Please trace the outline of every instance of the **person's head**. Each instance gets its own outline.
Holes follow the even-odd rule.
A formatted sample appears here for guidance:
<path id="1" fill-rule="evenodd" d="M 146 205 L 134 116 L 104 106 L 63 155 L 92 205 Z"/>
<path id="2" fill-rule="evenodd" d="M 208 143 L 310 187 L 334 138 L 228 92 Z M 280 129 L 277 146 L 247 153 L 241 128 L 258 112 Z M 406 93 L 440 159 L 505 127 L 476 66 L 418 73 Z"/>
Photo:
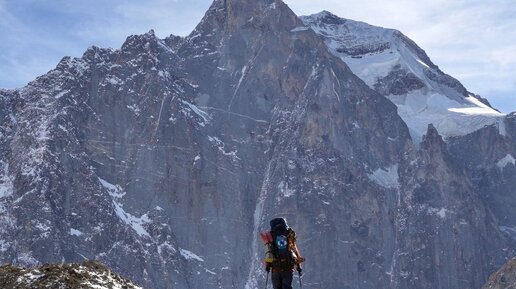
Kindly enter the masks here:
<path id="1" fill-rule="evenodd" d="M 270 221 L 270 223 L 271 231 L 280 230 L 286 230 L 288 229 L 288 225 L 286 219 L 284 218 L 275 218 Z"/>

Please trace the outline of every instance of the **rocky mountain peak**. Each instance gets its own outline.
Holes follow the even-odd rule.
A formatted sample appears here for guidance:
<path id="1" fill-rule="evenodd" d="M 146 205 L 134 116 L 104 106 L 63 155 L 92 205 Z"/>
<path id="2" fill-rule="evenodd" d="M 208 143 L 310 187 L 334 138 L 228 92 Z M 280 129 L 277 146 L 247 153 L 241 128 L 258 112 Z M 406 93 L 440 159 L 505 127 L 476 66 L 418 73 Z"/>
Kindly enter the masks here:
<path id="1" fill-rule="evenodd" d="M 444 153 L 447 153 L 446 143 L 445 142 L 434 125 L 429 123 L 426 134 L 423 137 L 420 146 L 422 152 L 431 159 L 435 157 L 440 156 Z"/>
<path id="2" fill-rule="evenodd" d="M 293 28 L 300 22 L 296 15 L 280 0 L 261 0 L 257 1 L 241 0 L 215 0 L 200 23 L 189 37 L 192 37 L 201 34 L 208 35 L 218 32 L 225 31 L 224 33 L 245 29 L 252 28 L 273 31 L 282 31 L 287 26 Z"/>
<path id="3" fill-rule="evenodd" d="M 442 138 L 439 134 L 438 130 L 436 128 L 433 124 L 429 124 L 428 127 L 427 132 L 423 137 L 423 142 L 432 143 L 444 143 L 443 139 Z"/>
<path id="4" fill-rule="evenodd" d="M 468 91 L 459 81 L 441 71 L 430 59 L 423 49 L 410 39 L 397 30 L 374 26 L 363 22 L 342 18 L 324 11 L 317 14 L 301 17 L 304 23 L 320 36 L 333 54 L 341 58 L 350 68 L 357 75 L 370 87 L 389 99 L 398 106 L 398 112 L 409 128 L 414 142 L 419 143 L 427 129 L 428 123 L 433 123 L 438 131 L 442 136 L 447 137 L 467 134 L 479 129 L 486 125 L 500 123 L 504 115 L 491 107 L 485 99 Z"/>
<path id="5" fill-rule="evenodd" d="M 310 15 L 309 17 L 316 19 L 317 19 L 323 23 L 328 24 L 336 24 L 336 25 L 345 23 L 345 22 L 349 20 L 339 17 L 336 15 L 326 10 L 324 10 L 320 12 L 315 14 Z"/>

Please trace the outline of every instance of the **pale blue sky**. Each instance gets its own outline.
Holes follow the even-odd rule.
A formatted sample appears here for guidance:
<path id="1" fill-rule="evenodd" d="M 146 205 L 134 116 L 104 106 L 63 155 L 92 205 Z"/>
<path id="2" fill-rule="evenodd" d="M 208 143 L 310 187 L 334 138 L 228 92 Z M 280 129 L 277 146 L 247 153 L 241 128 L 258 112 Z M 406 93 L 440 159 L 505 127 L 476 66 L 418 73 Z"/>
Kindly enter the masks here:
<path id="1" fill-rule="evenodd" d="M 343 17 L 366 22 L 375 25 L 398 29 L 418 43 L 442 70 L 460 80 L 469 90 L 485 97 L 497 108 L 504 112 L 516 111 L 516 6 L 512 0 L 434 0 L 426 2 L 413 0 L 317 0 L 285 0 L 298 15 L 316 13 L 325 9 Z M 53 68 L 64 55 L 79 56 L 91 45 L 119 48 L 128 35 L 144 33 L 153 28 L 160 38 L 171 34 L 187 35 L 199 21 L 210 4 L 212 0 L 55 0 L 51 1 L 33 0 L 0 0 L 0 88 L 22 87 L 29 81 Z"/>

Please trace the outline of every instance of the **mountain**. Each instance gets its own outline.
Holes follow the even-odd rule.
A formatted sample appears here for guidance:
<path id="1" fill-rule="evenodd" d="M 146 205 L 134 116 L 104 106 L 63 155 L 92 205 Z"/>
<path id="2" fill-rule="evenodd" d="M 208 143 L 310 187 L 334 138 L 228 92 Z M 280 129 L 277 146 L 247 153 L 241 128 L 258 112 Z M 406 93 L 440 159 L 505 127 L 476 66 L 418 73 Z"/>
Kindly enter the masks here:
<path id="1" fill-rule="evenodd" d="M 504 114 L 491 107 L 488 101 L 470 92 L 458 81 L 440 70 L 417 44 L 397 30 L 376 27 L 365 23 L 341 18 L 327 11 L 316 14 L 301 17 L 304 23 L 321 36 L 334 55 L 340 57 L 351 69 L 358 76 L 370 87 L 385 96 L 397 105 L 399 113 L 409 128 L 414 141 L 419 142 L 426 129 L 428 123 L 433 123 L 441 134 L 446 137 L 466 135 L 487 125 L 495 124 L 504 133 L 503 120 Z"/>
<path id="2" fill-rule="evenodd" d="M 0 266 L 0 284 L 1 288 L 25 289 L 50 288 L 68 288 L 101 289 L 114 288 L 143 289 L 130 281 L 113 273 L 101 263 L 94 261 L 88 261 L 78 264 L 69 264 L 51 265 L 47 264 L 36 268 L 21 268 L 10 265 L 6 265 Z"/>
<path id="3" fill-rule="evenodd" d="M 432 62 L 424 51 L 399 31 L 374 26 L 361 22 L 341 18 L 327 11 L 301 18 L 304 23 L 320 36 L 333 54 L 339 57 L 370 87 L 389 99 L 398 106 L 398 112 L 410 130 L 413 141 L 417 144 L 426 130 L 426 126 L 431 123 L 446 140 L 454 162 L 464 167 L 484 201 L 498 218 L 502 232 L 514 243 L 516 239 L 516 216 L 512 209 L 516 204 L 516 174 L 514 156 L 516 152 L 514 136 L 515 113 L 505 115 L 492 108 L 487 100 L 468 91 L 460 82 L 443 72 Z"/>
<path id="4" fill-rule="evenodd" d="M 262 267 L 263 250 L 257 232 L 268 229 L 268 219 L 285 216 L 298 235 L 300 250 L 307 259 L 304 281 L 311 287 L 338 288 L 479 288 L 515 248 L 508 232 L 514 219 L 510 214 L 501 228 L 501 218 L 510 207 L 514 169 L 516 122 L 514 116 L 481 116 L 489 125 L 468 133 L 444 134 L 440 125 L 425 123 L 420 136 L 386 92 L 371 86 L 296 15 L 280 0 L 215 0 L 191 35 L 158 39 L 153 32 L 128 37 L 120 49 L 89 48 L 81 58 L 64 57 L 56 68 L 18 90 L 0 90 L 0 226 L 0 262 L 28 265 L 97 259 L 147 288 L 262 288 L 266 278 Z M 400 78 L 399 91 L 411 91 L 416 87 L 401 74 L 384 81 L 384 87 Z M 442 95 L 468 108 L 468 95 Z M 479 161 L 492 173 L 477 177 Z M 439 73 L 436 87 L 452 81 Z M 505 135 L 499 134 L 499 120 L 504 119 Z M 476 149 L 479 158 L 463 158 Z M 500 179 L 508 181 L 502 186 L 494 188 Z M 487 138 L 477 143 L 475 133 Z"/>

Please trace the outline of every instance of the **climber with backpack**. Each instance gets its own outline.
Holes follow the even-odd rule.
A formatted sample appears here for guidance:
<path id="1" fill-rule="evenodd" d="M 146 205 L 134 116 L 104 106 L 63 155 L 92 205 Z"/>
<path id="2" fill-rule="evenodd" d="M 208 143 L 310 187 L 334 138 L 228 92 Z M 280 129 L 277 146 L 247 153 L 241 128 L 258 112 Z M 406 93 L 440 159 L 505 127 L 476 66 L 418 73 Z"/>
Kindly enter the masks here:
<path id="1" fill-rule="evenodd" d="M 264 243 L 266 253 L 265 260 L 265 269 L 267 272 L 267 282 L 269 273 L 272 269 L 272 277 L 271 277 L 274 289 L 292 289 L 293 274 L 294 268 L 296 268 L 300 279 L 300 286 L 302 286 L 301 281 L 302 272 L 301 263 L 306 260 L 301 256 L 296 244 L 296 235 L 293 229 L 289 228 L 285 218 L 276 218 L 270 221 L 270 232 L 264 232 L 260 233 L 261 238 Z"/>

